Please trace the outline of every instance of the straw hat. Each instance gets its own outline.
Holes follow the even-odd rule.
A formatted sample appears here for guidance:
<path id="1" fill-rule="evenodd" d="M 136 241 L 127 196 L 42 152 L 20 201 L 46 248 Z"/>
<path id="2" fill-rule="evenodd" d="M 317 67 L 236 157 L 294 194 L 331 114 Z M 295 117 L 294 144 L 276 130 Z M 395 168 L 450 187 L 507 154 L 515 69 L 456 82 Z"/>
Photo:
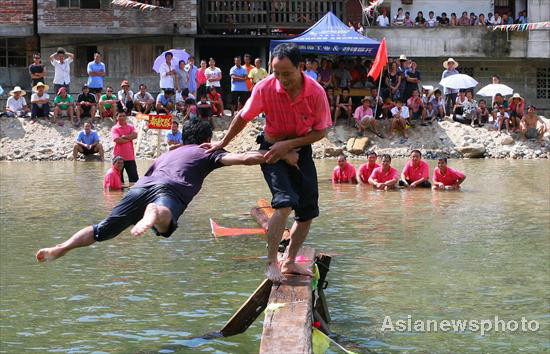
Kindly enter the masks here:
<path id="1" fill-rule="evenodd" d="M 10 94 L 8 95 L 13 96 L 15 92 L 21 92 L 22 97 L 23 96 L 26 95 L 26 91 L 22 90 L 20 86 L 15 86 L 13 90 L 8 93 Z"/>
<path id="2" fill-rule="evenodd" d="M 508 100 L 512 101 L 516 98 L 520 99 L 521 101 L 525 101 L 524 100 L 520 95 L 519 93 L 514 93 L 512 97 Z"/>
<path id="3" fill-rule="evenodd" d="M 406 56 L 403 54 L 401 54 L 399 58 L 399 60 L 408 60 Z"/>
<path id="4" fill-rule="evenodd" d="M 127 86 L 129 86 L 129 84 L 128 80 L 123 80 L 120 85 L 120 87 Z"/>
<path id="5" fill-rule="evenodd" d="M 454 63 L 454 67 L 457 68 L 459 65 L 459 63 L 452 58 L 448 58 L 447 60 L 443 62 L 443 67 L 447 69 L 448 67 L 449 62 L 453 62 Z"/>
<path id="6" fill-rule="evenodd" d="M 369 96 L 365 96 L 362 100 L 361 98 L 361 103 L 364 103 L 365 101 L 369 101 L 369 103 L 373 103 L 371 101 L 371 97 Z"/>
<path id="7" fill-rule="evenodd" d="M 38 87 L 44 87 L 44 90 L 47 91 L 49 90 L 49 86 L 41 82 L 37 83 L 33 88 L 32 86 L 32 91 L 34 92 L 38 92 Z"/>

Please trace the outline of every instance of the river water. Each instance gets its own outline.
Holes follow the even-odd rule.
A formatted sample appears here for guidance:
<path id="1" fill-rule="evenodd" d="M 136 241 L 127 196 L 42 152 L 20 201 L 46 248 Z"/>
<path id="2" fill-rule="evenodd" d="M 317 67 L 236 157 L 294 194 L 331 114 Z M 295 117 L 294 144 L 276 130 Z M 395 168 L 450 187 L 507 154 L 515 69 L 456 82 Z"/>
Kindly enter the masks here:
<path id="1" fill-rule="evenodd" d="M 203 352 L 247 353 L 258 352 L 263 316 L 244 334 L 228 338 L 204 339 L 203 334 L 218 331 L 263 279 L 265 237 L 245 236 L 214 240 L 209 231 L 208 217 L 227 227 L 257 227 L 247 212 L 258 197 L 270 197 L 258 167 L 234 167 L 217 170 L 207 180 L 203 189 L 179 221 L 180 227 L 170 239 L 158 238 L 149 233 L 136 239 L 126 231 L 114 240 L 74 251 L 50 264 L 34 263 L 35 250 L 61 242 L 83 226 L 99 221 L 120 198 L 120 194 L 103 195 L 101 179 L 109 164 L 95 163 L 50 162 L 46 163 L 0 163 L 0 316 L 0 351 L 13 353 L 34 352 Z M 550 350 L 550 163 L 546 161 L 462 160 L 449 163 L 468 174 L 462 192 L 433 192 L 428 190 L 377 192 L 369 188 L 349 185 L 334 187 L 328 182 L 335 161 L 318 161 L 321 215 L 314 223 L 307 242 L 318 250 L 333 255 L 326 292 L 336 341 L 356 352 L 390 352 L 409 351 L 432 352 L 540 352 Z M 406 320 L 493 320 L 518 321 L 519 329 L 484 333 L 477 331 L 391 331 L 382 325 Z M 522 330 L 521 317 L 531 325 L 538 331 Z M 141 161 L 138 168 L 142 174 L 151 162 Z M 393 165 L 400 170 L 406 161 L 396 159 Z M 432 172 L 436 161 L 429 161 Z"/>

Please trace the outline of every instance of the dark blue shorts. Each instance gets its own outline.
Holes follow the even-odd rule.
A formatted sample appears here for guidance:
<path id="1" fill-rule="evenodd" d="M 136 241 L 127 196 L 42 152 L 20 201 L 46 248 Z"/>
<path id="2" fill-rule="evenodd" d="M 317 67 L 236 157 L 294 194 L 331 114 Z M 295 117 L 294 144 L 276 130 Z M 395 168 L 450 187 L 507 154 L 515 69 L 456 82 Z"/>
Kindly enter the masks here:
<path id="1" fill-rule="evenodd" d="M 153 227 L 155 234 L 165 237 L 169 237 L 178 228 L 177 221 L 186 208 L 187 205 L 178 198 L 174 191 L 167 185 L 160 184 L 149 187 L 141 188 L 131 188 L 123 198 L 112 210 L 109 216 L 97 224 L 93 225 L 94 239 L 99 242 L 111 239 L 115 237 L 130 226 L 135 224 L 142 219 L 147 205 L 153 203 L 167 207 L 171 211 L 172 217 L 172 222 L 167 232 L 161 233 Z"/>
<path id="2" fill-rule="evenodd" d="M 312 150 L 311 145 L 301 146 L 299 153 L 298 169 L 281 160 L 274 164 L 262 164 L 261 167 L 263 174 L 272 194 L 272 199 L 271 206 L 275 209 L 290 207 L 295 211 L 295 221 L 307 221 L 316 217 L 319 215 L 318 200 L 318 185 L 316 169 L 312 156 Z M 256 141 L 260 144 L 260 150 L 269 150 L 272 144 L 266 141 L 261 134 Z"/>

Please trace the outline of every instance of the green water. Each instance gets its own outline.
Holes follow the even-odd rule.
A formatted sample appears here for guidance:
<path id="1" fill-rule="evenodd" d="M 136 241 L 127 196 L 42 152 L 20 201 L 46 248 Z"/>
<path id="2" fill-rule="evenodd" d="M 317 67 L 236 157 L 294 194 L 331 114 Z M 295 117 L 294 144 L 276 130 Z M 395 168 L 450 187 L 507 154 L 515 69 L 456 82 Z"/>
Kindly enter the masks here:
<path id="1" fill-rule="evenodd" d="M 14 353 L 39 352 L 78 352 L 161 353 L 180 352 L 257 353 L 261 335 L 262 317 L 245 334 L 221 339 L 201 339 L 202 334 L 217 331 L 263 279 L 265 240 L 260 236 L 247 236 L 215 240 L 210 236 L 208 217 L 227 227 L 257 227 L 247 213 L 258 197 L 270 197 L 258 167 L 235 167 L 218 170 L 209 176 L 202 191 L 180 220 L 180 227 L 170 239 L 157 238 L 150 234 L 134 239 L 127 230 L 116 239 L 72 252 L 51 264 L 35 264 L 33 256 L 37 249 L 59 243 L 82 227 L 102 219 L 121 195 L 103 195 L 101 179 L 109 164 L 93 163 L 50 162 L 46 163 L 0 163 L 0 351 Z M 433 192 L 428 190 L 377 192 L 369 188 L 346 185 L 335 188 L 328 182 L 335 161 L 319 162 L 321 216 L 314 223 L 307 242 L 322 252 L 333 254 L 327 296 L 337 342 L 356 352 L 387 352 L 408 351 L 431 352 L 539 352 L 550 351 L 550 163 L 546 161 L 463 161 L 450 162 L 468 175 L 461 192 Z M 404 321 L 409 314 L 413 320 L 478 320 L 498 318 L 520 321 L 522 317 L 539 324 L 539 331 L 489 332 L 482 336 L 479 332 L 381 332 L 385 316 Z M 406 161 L 398 160 L 393 165 L 400 170 Z M 142 174 L 150 162 L 138 163 Z"/>

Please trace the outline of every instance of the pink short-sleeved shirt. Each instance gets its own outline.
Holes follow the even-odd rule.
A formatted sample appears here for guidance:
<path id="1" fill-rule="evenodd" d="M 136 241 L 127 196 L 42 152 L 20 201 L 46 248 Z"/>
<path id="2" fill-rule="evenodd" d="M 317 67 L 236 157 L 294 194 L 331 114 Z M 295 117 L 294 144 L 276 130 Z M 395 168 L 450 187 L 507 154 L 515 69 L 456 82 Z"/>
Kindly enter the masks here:
<path id="1" fill-rule="evenodd" d="M 282 136 L 297 137 L 304 136 L 313 131 L 320 131 L 332 126 L 331 114 L 327 98 L 323 88 L 314 80 L 308 76 L 302 74 L 304 82 L 302 91 L 296 99 L 292 101 L 278 80 L 272 74 L 254 86 L 251 96 L 247 101 L 241 113 L 241 117 L 246 121 L 251 121 L 261 113 L 264 112 L 266 116 L 265 134 L 269 136 Z"/>
<path id="2" fill-rule="evenodd" d="M 414 167 L 412 161 L 408 161 L 405 166 L 403 172 L 406 179 L 410 182 L 414 182 L 422 178 L 429 179 L 429 167 L 427 163 L 421 160 L 418 167 Z"/>
<path id="3" fill-rule="evenodd" d="M 363 117 L 367 116 L 372 117 L 373 117 L 373 113 L 372 108 L 368 107 L 369 108 L 365 109 L 362 104 L 361 106 L 357 107 L 354 113 L 354 117 L 357 122 L 360 123 Z"/>
<path id="4" fill-rule="evenodd" d="M 104 177 L 104 182 L 103 184 L 104 190 L 121 190 L 122 188 L 121 176 L 119 172 L 116 168 L 112 167 L 107 171 L 107 172 L 105 176 Z"/>
<path id="5" fill-rule="evenodd" d="M 384 173 L 383 168 L 382 166 L 381 166 L 374 169 L 370 177 L 379 183 L 384 183 L 391 180 L 399 178 L 398 177 L 398 173 L 396 169 L 390 166 L 390 170 L 386 173 Z"/>
<path id="6" fill-rule="evenodd" d="M 356 171 L 355 167 L 351 164 L 350 163 L 346 163 L 346 165 L 343 170 L 340 166 L 336 166 L 333 171 L 332 178 L 332 182 L 335 183 L 357 183 L 356 176 Z"/>
<path id="7" fill-rule="evenodd" d="M 120 155 L 124 160 L 135 160 L 133 141 L 129 141 L 121 144 L 116 143 L 114 148 L 113 155 L 116 156 Z M 122 126 L 118 124 L 114 125 L 111 132 L 113 141 L 119 138 L 124 135 L 127 135 L 135 131 L 133 125 L 129 124 Z"/>
<path id="8" fill-rule="evenodd" d="M 368 184 L 368 180 L 370 177 L 374 169 L 380 167 L 379 165 L 375 163 L 372 167 L 367 163 L 364 164 L 359 167 L 359 176 L 362 182 L 366 184 Z"/>
<path id="9" fill-rule="evenodd" d="M 447 166 L 445 175 L 442 175 L 440 170 L 437 166 L 434 170 L 434 176 L 433 178 L 434 182 L 440 182 L 447 186 L 453 185 L 459 183 L 457 182 L 465 177 L 465 175 L 461 172 L 448 167 Z"/>

